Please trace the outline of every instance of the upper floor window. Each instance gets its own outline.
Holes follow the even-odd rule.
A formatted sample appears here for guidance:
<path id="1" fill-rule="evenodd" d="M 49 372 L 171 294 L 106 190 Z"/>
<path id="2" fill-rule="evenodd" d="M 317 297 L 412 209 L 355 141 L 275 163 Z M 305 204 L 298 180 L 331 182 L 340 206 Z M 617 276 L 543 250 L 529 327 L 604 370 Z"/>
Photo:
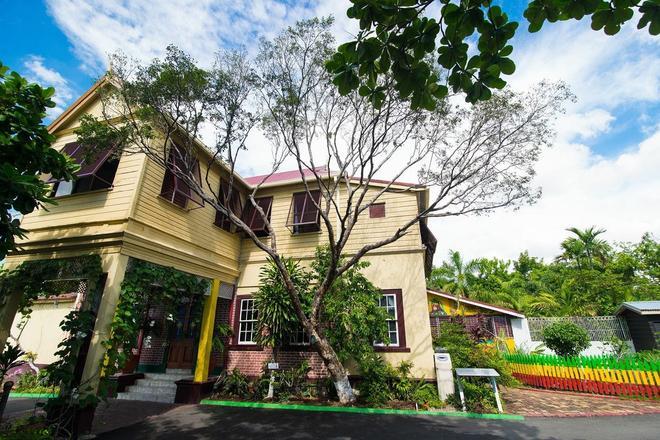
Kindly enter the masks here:
<path id="1" fill-rule="evenodd" d="M 251 201 L 247 201 L 243 216 L 243 222 L 258 236 L 267 236 L 268 232 L 264 218 L 255 207 Z M 268 222 L 270 222 L 270 217 L 273 199 L 273 196 L 263 197 L 255 198 L 254 201 L 263 211 Z"/>
<path id="2" fill-rule="evenodd" d="M 231 188 L 226 180 L 222 179 L 221 181 L 219 193 L 220 199 L 220 203 L 240 218 L 242 209 L 241 196 L 237 188 L 233 184 Z M 228 216 L 216 210 L 216 215 L 214 223 L 217 226 L 229 232 L 232 230 L 232 224 Z"/>
<path id="3" fill-rule="evenodd" d="M 199 206 L 203 206 L 203 201 L 200 196 L 191 189 L 182 176 L 186 176 L 201 185 L 201 177 L 199 165 L 199 161 L 193 157 L 181 147 L 174 145 L 170 150 L 166 166 L 165 173 L 161 189 L 160 196 L 172 203 L 180 207 L 185 209 L 189 200 Z"/>
<path id="4" fill-rule="evenodd" d="M 286 225 L 294 234 L 299 233 L 320 231 L 320 212 L 319 207 L 321 196 L 320 190 L 313 190 L 308 192 L 307 191 L 294 194 L 292 200 L 289 211 L 288 219 Z"/>
<path id="5" fill-rule="evenodd" d="M 71 181 L 58 181 L 50 180 L 49 182 L 54 183 L 53 188 L 53 196 L 57 197 L 103 189 L 111 188 L 115 177 L 119 162 L 118 158 L 113 156 L 113 149 L 109 148 L 101 151 L 88 154 L 88 150 L 80 145 L 76 141 L 65 145 L 61 151 L 71 157 L 81 168 L 76 174 L 75 180 Z"/>
<path id="6" fill-rule="evenodd" d="M 385 217 L 385 203 L 376 203 L 369 206 L 369 212 L 370 218 L 381 218 Z"/>

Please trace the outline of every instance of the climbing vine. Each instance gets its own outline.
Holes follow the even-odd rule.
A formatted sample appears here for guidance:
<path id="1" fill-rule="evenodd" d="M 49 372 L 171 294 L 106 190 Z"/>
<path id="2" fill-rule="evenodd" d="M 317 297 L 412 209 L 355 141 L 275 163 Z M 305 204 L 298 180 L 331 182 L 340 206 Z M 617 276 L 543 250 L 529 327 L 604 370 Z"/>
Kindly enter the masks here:
<path id="1" fill-rule="evenodd" d="M 89 403 L 95 403 L 95 396 L 79 389 L 81 371 L 76 371 L 79 355 L 86 340 L 93 330 L 96 316 L 95 311 L 91 310 L 98 299 L 102 274 L 101 258 L 98 254 L 72 258 L 25 261 L 13 270 L 4 272 L 0 278 L 0 296 L 4 297 L 18 293 L 22 294 L 18 312 L 28 319 L 31 312 L 33 303 L 36 299 L 84 289 L 85 295 L 80 308 L 67 314 L 60 326 L 68 336 L 58 346 L 58 360 L 46 368 L 49 385 L 60 388 L 59 401 L 65 401 L 69 404 L 74 401 L 80 403 L 79 399 L 89 399 Z M 80 283 L 87 283 L 83 287 Z"/>
<path id="2" fill-rule="evenodd" d="M 110 382 L 108 378 L 122 369 L 130 357 L 132 350 L 136 348 L 139 332 L 147 325 L 149 308 L 155 304 L 164 305 L 166 316 L 175 314 L 178 307 L 185 300 L 196 294 L 201 295 L 208 287 L 208 281 L 172 268 L 158 265 L 140 260 L 132 260 L 123 280 L 121 287 L 120 299 L 115 311 L 110 331 L 110 337 L 102 343 L 107 352 L 101 366 L 102 376 L 100 388 L 101 395 L 107 395 L 110 391 Z"/>

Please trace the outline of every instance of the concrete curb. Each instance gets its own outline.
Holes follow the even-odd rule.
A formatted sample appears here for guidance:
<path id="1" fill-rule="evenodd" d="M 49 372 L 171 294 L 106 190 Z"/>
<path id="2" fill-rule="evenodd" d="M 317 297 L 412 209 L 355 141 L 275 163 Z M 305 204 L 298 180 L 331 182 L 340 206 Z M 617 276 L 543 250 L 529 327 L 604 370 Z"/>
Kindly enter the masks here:
<path id="1" fill-rule="evenodd" d="M 245 402 L 204 399 L 199 403 L 205 405 L 231 407 L 254 408 L 306 411 L 352 413 L 367 414 L 413 415 L 417 416 L 421 415 L 472 418 L 479 419 L 489 419 L 512 420 L 523 421 L 525 416 L 506 414 L 483 414 L 463 412 L 422 411 L 373 408 L 347 407 L 325 406 L 290 404 L 284 404 L 253 402 Z"/>

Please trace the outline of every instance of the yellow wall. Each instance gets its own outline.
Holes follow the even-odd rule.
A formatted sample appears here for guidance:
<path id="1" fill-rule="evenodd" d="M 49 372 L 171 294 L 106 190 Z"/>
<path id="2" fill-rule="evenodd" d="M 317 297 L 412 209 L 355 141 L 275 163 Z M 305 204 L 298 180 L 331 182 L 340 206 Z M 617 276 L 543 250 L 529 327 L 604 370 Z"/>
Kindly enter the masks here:
<path id="1" fill-rule="evenodd" d="M 20 334 L 19 343 L 22 349 L 27 352 L 32 352 L 38 354 L 35 363 L 40 364 L 49 364 L 57 360 L 55 353 L 57 350 L 57 345 L 65 338 L 66 333 L 59 328 L 59 323 L 63 321 L 64 317 L 72 310 L 75 303 L 74 299 L 65 301 L 52 301 L 35 303 L 32 307 L 32 311 L 30 318 L 22 332 L 18 327 L 22 319 L 22 315 L 17 314 L 12 325 L 11 335 L 15 338 Z"/>
<path id="2" fill-rule="evenodd" d="M 404 309 L 404 321 L 406 332 L 406 344 L 411 353 L 382 353 L 384 358 L 395 365 L 404 360 L 414 362 L 412 374 L 420 378 L 435 378 L 424 269 L 424 254 L 418 225 L 414 225 L 409 234 L 394 243 L 367 255 L 364 259 L 372 263 L 363 273 L 380 289 L 401 289 Z M 285 187 L 265 188 L 258 196 L 274 196 L 271 220 L 276 233 L 278 250 L 284 255 L 302 259 L 304 264 L 308 264 L 317 245 L 327 243 L 327 232 L 293 235 L 285 226 L 293 192 L 304 190 L 301 185 L 290 185 Z M 415 192 L 399 193 L 391 192 L 383 195 L 380 200 L 386 202 L 386 218 L 370 219 L 367 211 L 360 218 L 346 248 L 348 254 L 365 244 L 387 237 L 417 213 L 417 197 Z M 247 239 L 244 239 L 239 278 L 237 288 L 237 295 L 253 295 L 259 284 L 259 272 L 265 261 L 265 254 Z"/>
<path id="3" fill-rule="evenodd" d="M 159 197 L 165 170 L 153 161 L 146 160 L 141 186 L 129 223 L 125 239 L 124 254 L 173 267 L 187 272 L 211 278 L 218 278 L 233 284 L 238 274 L 238 262 L 241 240 L 239 235 L 226 232 L 214 225 L 215 211 L 210 205 L 201 207 L 189 201 L 185 210 Z M 217 193 L 220 179 L 220 170 L 215 166 L 209 176 L 213 191 Z M 206 173 L 205 160 L 200 160 L 202 181 Z"/>
<path id="4" fill-rule="evenodd" d="M 428 303 L 428 309 L 429 313 L 436 311 L 441 311 L 440 315 L 452 315 L 457 314 L 457 302 L 453 299 L 448 299 L 431 293 L 427 293 Z M 492 314 L 494 312 L 468 304 L 461 303 L 460 314 L 464 316 L 469 316 L 479 314 Z"/>

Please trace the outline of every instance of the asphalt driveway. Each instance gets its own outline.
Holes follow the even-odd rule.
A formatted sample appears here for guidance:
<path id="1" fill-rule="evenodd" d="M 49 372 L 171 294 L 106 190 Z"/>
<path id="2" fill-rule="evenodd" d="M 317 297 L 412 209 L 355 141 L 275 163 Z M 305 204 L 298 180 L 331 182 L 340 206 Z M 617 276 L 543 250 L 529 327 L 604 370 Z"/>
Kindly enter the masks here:
<path id="1" fill-rule="evenodd" d="M 472 419 L 453 417 L 381 415 L 274 410 L 191 405 L 177 407 L 162 414 L 149 417 L 137 424 L 101 434 L 97 438 L 105 440 L 154 439 L 212 439 L 223 438 L 235 440 L 262 439 L 403 439 L 407 440 L 440 439 L 596 439 L 600 440 L 647 439 L 657 440 L 660 436 L 660 419 L 659 415 L 576 418 L 528 418 L 524 421 Z"/>

